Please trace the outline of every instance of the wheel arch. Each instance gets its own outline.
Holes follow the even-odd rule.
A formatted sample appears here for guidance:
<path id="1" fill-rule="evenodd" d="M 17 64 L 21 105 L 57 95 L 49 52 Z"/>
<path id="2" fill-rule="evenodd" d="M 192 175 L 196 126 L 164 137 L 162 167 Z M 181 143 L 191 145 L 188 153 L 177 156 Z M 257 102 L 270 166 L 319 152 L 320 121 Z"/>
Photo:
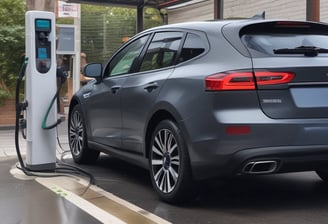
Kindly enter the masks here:
<path id="1" fill-rule="evenodd" d="M 69 107 L 69 112 L 68 117 L 72 116 L 71 115 L 71 113 L 74 107 L 78 104 L 79 104 L 79 102 L 76 97 L 73 97 L 70 102 Z"/>
<path id="2" fill-rule="evenodd" d="M 88 140 L 86 131 L 85 118 L 83 118 L 83 111 L 81 105 L 78 101 L 72 100 L 70 104 L 69 118 L 68 127 L 68 137 L 70 149 L 75 163 L 85 164 L 94 163 L 98 159 L 99 155 L 99 151 L 92 150 L 88 146 Z"/>
<path id="3" fill-rule="evenodd" d="M 145 154 L 146 158 L 149 158 L 150 148 L 150 143 L 152 134 L 154 130 L 159 123 L 160 122 L 166 119 L 172 120 L 173 122 L 177 123 L 177 119 L 174 117 L 172 113 L 171 113 L 167 110 L 162 109 L 157 111 L 152 115 L 152 116 L 149 121 L 146 129 L 145 140 Z"/>
<path id="4" fill-rule="evenodd" d="M 71 113 L 73 109 L 76 105 L 83 105 L 82 101 L 77 96 L 73 96 L 73 97 L 70 102 L 69 107 L 68 118 L 72 117 L 71 116 Z M 85 122 L 86 128 L 86 132 L 87 136 L 91 136 L 90 130 L 89 123 L 85 121 L 86 123 Z M 81 111 L 84 118 L 85 118 L 86 113 L 84 109 L 81 106 L 82 111 Z M 68 123 L 68 128 L 69 126 L 69 121 Z"/>

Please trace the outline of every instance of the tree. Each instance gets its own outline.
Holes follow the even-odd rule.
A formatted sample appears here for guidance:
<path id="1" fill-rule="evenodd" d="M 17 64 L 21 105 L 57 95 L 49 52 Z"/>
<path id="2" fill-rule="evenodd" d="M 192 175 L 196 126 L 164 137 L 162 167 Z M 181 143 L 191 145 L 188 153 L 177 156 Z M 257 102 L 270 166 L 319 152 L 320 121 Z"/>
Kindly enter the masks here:
<path id="1" fill-rule="evenodd" d="M 15 83 L 16 78 L 19 71 L 18 69 L 21 62 L 21 57 L 25 50 L 25 35 L 24 31 L 25 11 L 25 0 L 1 0 L 0 3 L 0 102 L 2 98 L 7 97 L 11 94 L 14 89 Z"/>

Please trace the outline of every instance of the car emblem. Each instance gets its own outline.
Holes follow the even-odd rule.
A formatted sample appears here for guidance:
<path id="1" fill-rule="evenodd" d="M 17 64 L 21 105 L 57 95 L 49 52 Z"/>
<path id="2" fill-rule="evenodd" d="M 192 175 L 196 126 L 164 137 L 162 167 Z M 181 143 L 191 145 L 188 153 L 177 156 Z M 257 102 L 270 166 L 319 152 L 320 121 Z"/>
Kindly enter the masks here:
<path id="1" fill-rule="evenodd" d="M 262 101 L 263 103 L 278 104 L 282 103 L 282 99 L 263 99 Z"/>

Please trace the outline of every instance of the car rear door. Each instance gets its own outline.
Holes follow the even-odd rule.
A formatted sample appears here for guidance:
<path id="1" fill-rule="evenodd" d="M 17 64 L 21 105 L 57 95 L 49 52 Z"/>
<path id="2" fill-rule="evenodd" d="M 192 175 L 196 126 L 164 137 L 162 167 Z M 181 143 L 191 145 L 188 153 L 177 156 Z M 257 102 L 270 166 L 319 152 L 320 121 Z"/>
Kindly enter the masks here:
<path id="1" fill-rule="evenodd" d="M 265 22 L 248 26 L 242 29 L 240 33 L 242 41 L 249 51 L 253 62 L 253 73 L 255 77 L 260 104 L 263 111 L 268 117 L 275 119 L 310 118 L 328 118 L 328 112 L 328 26 L 324 24 L 301 22 L 285 22 Z"/>

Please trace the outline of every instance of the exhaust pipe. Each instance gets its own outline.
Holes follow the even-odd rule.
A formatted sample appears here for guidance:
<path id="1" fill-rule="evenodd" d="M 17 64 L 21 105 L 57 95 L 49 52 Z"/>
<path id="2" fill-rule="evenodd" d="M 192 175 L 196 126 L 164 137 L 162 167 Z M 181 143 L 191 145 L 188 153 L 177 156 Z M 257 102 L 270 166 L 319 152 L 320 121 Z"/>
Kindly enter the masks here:
<path id="1" fill-rule="evenodd" d="M 249 162 L 243 167 L 242 172 L 246 174 L 267 174 L 272 173 L 276 171 L 278 167 L 278 165 L 277 161 L 271 160 L 267 160 L 269 161 L 253 161 Z"/>

